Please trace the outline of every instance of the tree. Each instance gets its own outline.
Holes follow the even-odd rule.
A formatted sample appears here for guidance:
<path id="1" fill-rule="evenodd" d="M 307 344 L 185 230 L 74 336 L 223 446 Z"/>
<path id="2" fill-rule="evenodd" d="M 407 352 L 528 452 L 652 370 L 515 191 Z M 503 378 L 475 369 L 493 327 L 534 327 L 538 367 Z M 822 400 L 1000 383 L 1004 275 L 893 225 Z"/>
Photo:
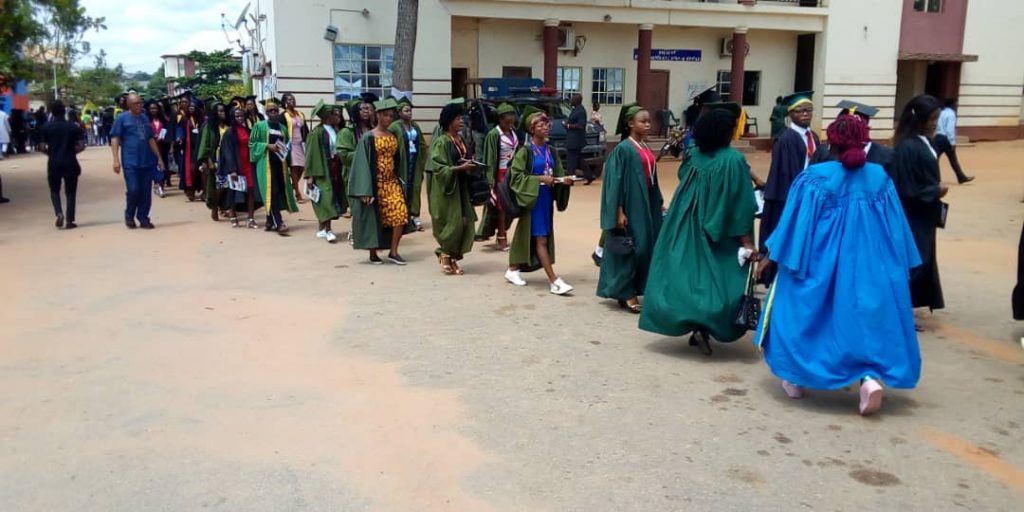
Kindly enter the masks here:
<path id="1" fill-rule="evenodd" d="M 418 9 L 418 0 L 398 0 L 398 15 L 395 40 L 395 56 L 392 86 L 400 91 L 413 91 L 413 68 L 417 31 Z"/>
<path id="2" fill-rule="evenodd" d="M 0 8 L 0 55 L 0 88 L 7 87 L 20 78 L 32 75 L 34 71 L 33 63 L 25 58 L 23 52 L 24 44 L 40 38 L 45 32 L 44 28 L 33 16 L 33 4 L 28 0 L 5 0 Z"/>
<path id="3" fill-rule="evenodd" d="M 165 68 L 162 64 L 151 77 L 149 80 L 145 93 L 148 98 L 158 98 L 167 95 L 167 79 L 165 75 Z"/>
<path id="4" fill-rule="evenodd" d="M 212 96 L 224 100 L 236 95 L 244 95 L 245 87 L 240 80 L 232 77 L 234 75 L 239 75 L 242 71 L 240 60 L 232 55 L 230 48 L 218 51 L 210 52 L 191 51 L 186 57 L 195 62 L 196 74 L 190 77 L 182 77 L 177 80 L 179 87 L 193 90 L 198 97 L 203 98 Z"/>
<path id="5" fill-rule="evenodd" d="M 35 42 L 38 48 L 39 54 L 44 60 L 55 62 L 59 66 L 69 70 L 80 57 L 88 54 L 91 49 L 89 43 L 83 39 L 89 30 L 101 31 L 107 28 L 103 17 L 94 18 L 87 15 L 85 8 L 79 5 L 79 0 L 35 0 L 35 15 L 45 28 L 45 34 Z"/>

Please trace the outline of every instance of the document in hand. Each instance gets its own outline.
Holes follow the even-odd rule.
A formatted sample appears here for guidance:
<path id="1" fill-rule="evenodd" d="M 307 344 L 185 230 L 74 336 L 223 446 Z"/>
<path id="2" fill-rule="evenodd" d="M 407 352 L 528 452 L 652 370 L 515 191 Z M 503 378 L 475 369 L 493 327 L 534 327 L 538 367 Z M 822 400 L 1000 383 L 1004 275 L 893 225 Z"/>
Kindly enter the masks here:
<path id="1" fill-rule="evenodd" d="M 320 189 L 314 184 L 310 184 L 308 181 L 304 188 L 304 195 L 309 199 L 315 203 L 318 203 L 320 198 Z"/>
<path id="2" fill-rule="evenodd" d="M 247 182 L 245 176 L 238 176 L 232 180 L 229 176 L 228 183 L 228 187 L 232 190 L 243 192 L 247 191 Z"/>

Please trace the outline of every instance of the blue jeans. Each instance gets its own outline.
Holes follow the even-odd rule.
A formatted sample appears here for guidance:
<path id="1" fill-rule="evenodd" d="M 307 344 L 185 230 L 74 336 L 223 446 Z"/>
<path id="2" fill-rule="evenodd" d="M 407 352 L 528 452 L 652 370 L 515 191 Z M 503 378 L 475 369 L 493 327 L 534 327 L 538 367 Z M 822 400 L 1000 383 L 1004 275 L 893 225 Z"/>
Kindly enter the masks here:
<path id="1" fill-rule="evenodd" d="M 122 172 L 126 185 L 126 200 L 125 221 L 137 218 L 140 223 L 150 222 L 149 216 L 152 200 L 151 184 L 154 172 L 148 168 L 124 168 Z"/>

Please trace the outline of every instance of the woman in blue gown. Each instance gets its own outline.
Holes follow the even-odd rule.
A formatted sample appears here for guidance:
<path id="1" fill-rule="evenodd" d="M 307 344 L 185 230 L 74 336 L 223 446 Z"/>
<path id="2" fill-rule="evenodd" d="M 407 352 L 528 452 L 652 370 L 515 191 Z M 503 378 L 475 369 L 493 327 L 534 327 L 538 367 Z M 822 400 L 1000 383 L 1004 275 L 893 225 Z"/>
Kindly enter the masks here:
<path id="1" fill-rule="evenodd" d="M 870 414 L 880 409 L 884 383 L 895 388 L 914 388 L 919 378 L 921 361 L 912 312 L 908 279 L 911 269 L 922 263 L 895 188 L 882 166 L 866 163 L 864 149 L 869 133 L 864 121 L 847 114 L 829 126 L 828 137 L 839 160 L 809 167 L 795 179 L 778 226 L 766 243 L 768 256 L 779 267 L 777 276 L 770 290 L 754 343 L 761 347 L 770 370 L 783 381 L 782 386 L 790 398 L 802 398 L 803 388 L 836 389 L 860 380 L 860 414 Z"/>

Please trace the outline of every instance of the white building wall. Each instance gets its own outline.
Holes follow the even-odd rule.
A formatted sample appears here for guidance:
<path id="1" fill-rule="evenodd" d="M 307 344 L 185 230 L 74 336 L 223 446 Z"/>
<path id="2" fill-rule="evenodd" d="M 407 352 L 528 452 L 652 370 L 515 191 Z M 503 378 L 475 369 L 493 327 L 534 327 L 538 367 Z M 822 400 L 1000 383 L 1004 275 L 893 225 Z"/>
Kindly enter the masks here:
<path id="1" fill-rule="evenodd" d="M 963 53 L 979 55 L 979 61 L 962 65 L 959 102 L 958 123 L 962 126 L 1019 126 L 1021 117 L 1021 93 L 1024 86 L 1024 39 L 1019 32 L 1024 22 L 1024 3 L 1013 1 L 992 1 L 976 0 L 968 2 L 968 8 Z"/>
<path id="2" fill-rule="evenodd" d="M 878 139 L 892 137 L 895 117 L 900 30 L 903 2 L 892 0 L 831 0 L 829 6 L 830 13 L 824 37 L 818 37 L 819 44 L 816 51 L 819 58 L 816 74 L 822 78 L 818 83 L 816 125 L 825 128 L 835 117 L 837 110 L 833 106 L 845 98 L 880 108 L 880 112 L 872 121 L 872 137 Z"/>

